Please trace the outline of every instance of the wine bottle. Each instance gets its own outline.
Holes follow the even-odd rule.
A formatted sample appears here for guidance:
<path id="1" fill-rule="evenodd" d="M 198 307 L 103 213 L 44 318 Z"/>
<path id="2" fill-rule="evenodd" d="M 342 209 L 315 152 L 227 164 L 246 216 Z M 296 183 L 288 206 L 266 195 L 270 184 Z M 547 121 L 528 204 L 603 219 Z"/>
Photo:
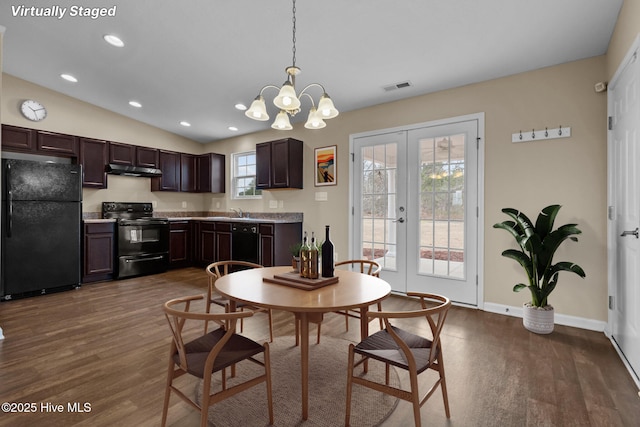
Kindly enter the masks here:
<path id="1" fill-rule="evenodd" d="M 309 255 L 310 249 L 307 243 L 307 232 L 305 231 L 303 240 L 303 244 L 300 250 L 300 258 L 301 262 L 300 269 L 300 276 L 304 278 L 309 278 Z"/>
<path id="2" fill-rule="evenodd" d="M 333 244 L 330 240 L 330 226 L 326 224 L 326 233 L 325 240 L 322 245 L 322 277 L 334 277 L 334 248 Z"/>
<path id="3" fill-rule="evenodd" d="M 309 254 L 309 261 L 308 278 L 313 279 L 317 279 L 319 276 L 319 271 L 318 248 L 315 241 L 315 237 L 314 232 L 312 232 L 311 243 Z"/>

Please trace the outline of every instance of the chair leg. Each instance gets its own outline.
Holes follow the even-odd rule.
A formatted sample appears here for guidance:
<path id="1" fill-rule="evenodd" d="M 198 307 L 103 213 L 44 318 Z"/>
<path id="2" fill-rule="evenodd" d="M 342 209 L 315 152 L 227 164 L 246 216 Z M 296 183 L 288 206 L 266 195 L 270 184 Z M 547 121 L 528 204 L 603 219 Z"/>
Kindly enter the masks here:
<path id="1" fill-rule="evenodd" d="M 170 398 L 172 381 L 174 372 L 174 362 L 172 357 L 170 354 L 169 361 L 168 372 L 166 385 L 165 392 L 164 403 L 162 417 L 161 425 L 162 427 L 166 426 L 167 417 L 168 413 L 168 409 Z"/>
<path id="2" fill-rule="evenodd" d="M 273 343 L 273 327 L 272 314 L 272 310 L 270 309 L 268 309 L 267 314 L 268 314 L 269 328 L 270 340 L 269 342 Z"/>
<path id="3" fill-rule="evenodd" d="M 208 421 L 208 409 L 210 404 L 211 392 L 211 376 L 207 377 L 206 374 L 203 380 L 202 401 L 200 406 L 201 412 L 201 427 L 207 427 Z"/>
<path id="4" fill-rule="evenodd" d="M 210 301 L 207 301 L 206 306 L 205 312 L 208 314 L 210 313 L 210 305 L 211 305 Z M 207 321 L 205 321 L 204 328 L 204 334 L 207 334 L 208 330 L 208 326 L 209 322 Z"/>
<path id="5" fill-rule="evenodd" d="M 442 352 L 440 351 L 437 358 L 437 362 L 440 379 L 441 383 L 440 384 L 442 392 L 444 405 L 445 407 L 445 411 L 447 418 L 450 418 L 450 413 L 446 383 L 445 373 L 444 368 L 442 356 Z"/>
<path id="6" fill-rule="evenodd" d="M 411 402 L 413 407 L 414 417 L 414 421 L 415 427 L 421 427 L 420 406 L 420 399 L 418 386 L 417 373 L 415 372 L 409 372 L 410 378 Z"/>
<path id="7" fill-rule="evenodd" d="M 317 344 L 320 344 L 321 328 L 322 323 L 318 323 L 317 326 Z"/>
<path id="8" fill-rule="evenodd" d="M 354 365 L 354 345 L 349 343 L 348 356 L 347 384 L 346 393 L 346 404 L 345 423 L 345 427 L 348 427 L 350 424 L 350 415 L 352 392 L 352 380 Z"/>
<path id="9" fill-rule="evenodd" d="M 345 324 L 346 330 L 348 333 L 349 329 L 349 319 L 348 310 L 345 310 L 344 314 L 343 312 L 345 319 Z"/>
<path id="10" fill-rule="evenodd" d="M 295 346 L 299 346 L 300 336 L 300 321 L 296 316 L 295 321 L 295 335 L 296 337 Z"/>
<path id="11" fill-rule="evenodd" d="M 273 425 L 274 422 L 273 407 L 272 386 L 271 373 L 270 352 L 268 343 L 266 344 L 264 353 L 265 371 L 266 377 L 267 397 L 268 403 L 269 421 L 269 425 Z"/>
<path id="12" fill-rule="evenodd" d="M 384 330 L 384 326 L 382 318 L 379 319 L 380 326 L 380 330 Z M 379 312 L 382 312 L 382 307 L 381 302 L 378 302 L 377 304 L 377 308 Z"/>

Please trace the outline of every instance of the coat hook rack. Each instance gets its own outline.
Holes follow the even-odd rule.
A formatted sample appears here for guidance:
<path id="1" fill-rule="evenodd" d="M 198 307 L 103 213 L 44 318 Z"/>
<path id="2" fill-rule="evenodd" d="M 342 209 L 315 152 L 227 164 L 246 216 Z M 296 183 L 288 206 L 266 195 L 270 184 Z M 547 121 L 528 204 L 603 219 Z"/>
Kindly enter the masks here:
<path id="1" fill-rule="evenodd" d="M 512 134 L 512 143 L 523 142 L 563 138 L 567 138 L 571 136 L 571 127 L 564 127 L 560 125 L 558 128 L 550 129 L 546 127 L 541 130 L 537 130 L 533 129 L 530 131 L 520 131 Z"/>

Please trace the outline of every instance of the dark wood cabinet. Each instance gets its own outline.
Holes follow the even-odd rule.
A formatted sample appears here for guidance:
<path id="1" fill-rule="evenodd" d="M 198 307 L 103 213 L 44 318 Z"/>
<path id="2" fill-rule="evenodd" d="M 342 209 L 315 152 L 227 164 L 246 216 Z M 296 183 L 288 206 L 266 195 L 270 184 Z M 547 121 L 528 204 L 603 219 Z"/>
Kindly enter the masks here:
<path id="1" fill-rule="evenodd" d="M 108 144 L 106 141 L 83 138 L 79 138 L 80 152 L 80 163 L 82 166 L 83 175 L 82 186 L 90 188 L 107 188 L 107 175 L 105 171 L 105 165 L 107 160 Z"/>
<path id="2" fill-rule="evenodd" d="M 135 166 L 135 156 L 136 146 L 128 144 L 113 142 L 109 142 L 109 159 L 108 163 L 129 166 Z"/>
<path id="3" fill-rule="evenodd" d="M 262 223 L 258 225 L 259 235 L 259 244 L 260 248 L 259 263 L 265 267 L 287 265 L 291 265 L 291 254 L 289 248 L 302 240 L 302 223 Z"/>
<path id="4" fill-rule="evenodd" d="M 196 167 L 197 173 L 196 192 L 225 193 L 225 156 L 220 154 L 212 153 L 197 156 Z"/>
<path id="5" fill-rule="evenodd" d="M 182 153 L 180 156 L 180 164 L 181 168 L 180 177 L 180 191 L 185 192 L 196 192 L 197 187 L 196 183 L 197 179 L 196 160 L 196 156 L 190 154 L 186 154 Z"/>
<path id="6" fill-rule="evenodd" d="M 145 147 L 136 146 L 136 165 L 142 167 L 154 168 L 158 168 L 159 164 L 159 154 L 158 149 Z"/>
<path id="7" fill-rule="evenodd" d="M 202 221 L 197 223 L 196 227 L 197 233 L 197 261 L 200 266 L 207 265 L 217 260 L 216 255 L 215 224 L 215 223 Z"/>
<path id="8" fill-rule="evenodd" d="M 221 222 L 216 224 L 215 248 L 216 252 L 216 261 L 224 261 L 232 259 L 232 224 L 228 222 Z"/>
<path id="9" fill-rule="evenodd" d="M 83 275 L 82 282 L 85 283 L 113 279 L 115 252 L 115 222 L 97 223 L 85 223 L 83 229 Z"/>
<path id="10" fill-rule="evenodd" d="M 172 221 L 170 224 L 170 239 L 169 260 L 171 268 L 180 267 L 185 267 L 192 264 L 192 255 L 193 247 L 191 227 L 190 221 L 186 220 L 184 221 Z"/>
<path id="11" fill-rule="evenodd" d="M 256 187 L 259 189 L 275 189 L 288 188 L 303 189 L 303 145 L 302 141 L 291 138 L 261 143 L 256 145 Z"/>
<path id="12" fill-rule="evenodd" d="M 78 141 L 77 137 L 71 135 L 61 134 L 43 131 L 37 131 L 37 142 L 36 149 L 39 155 L 40 154 L 69 157 L 78 157 Z"/>
<path id="13" fill-rule="evenodd" d="M 31 152 L 35 151 L 36 131 L 32 129 L 25 128 L 2 124 L 2 149 L 9 151 Z"/>
<path id="14" fill-rule="evenodd" d="M 162 171 L 162 176 L 160 177 L 151 179 L 151 187 L 152 191 L 180 191 L 181 185 L 180 186 L 181 168 L 180 153 L 171 151 L 159 150 L 158 154 L 159 158 L 158 166 Z"/>

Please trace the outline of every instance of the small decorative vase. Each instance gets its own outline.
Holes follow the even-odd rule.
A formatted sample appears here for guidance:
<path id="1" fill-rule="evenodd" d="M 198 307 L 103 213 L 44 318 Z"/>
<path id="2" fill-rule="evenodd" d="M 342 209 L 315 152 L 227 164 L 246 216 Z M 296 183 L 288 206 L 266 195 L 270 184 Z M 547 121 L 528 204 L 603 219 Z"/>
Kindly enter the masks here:
<path id="1" fill-rule="evenodd" d="M 292 266 L 295 273 L 299 273 L 300 257 L 292 257 Z"/>
<path id="2" fill-rule="evenodd" d="M 532 332 L 540 334 L 550 334 L 554 328 L 554 310 L 553 306 L 549 305 L 542 307 L 536 307 L 528 303 L 523 303 L 523 324 L 526 329 Z"/>

